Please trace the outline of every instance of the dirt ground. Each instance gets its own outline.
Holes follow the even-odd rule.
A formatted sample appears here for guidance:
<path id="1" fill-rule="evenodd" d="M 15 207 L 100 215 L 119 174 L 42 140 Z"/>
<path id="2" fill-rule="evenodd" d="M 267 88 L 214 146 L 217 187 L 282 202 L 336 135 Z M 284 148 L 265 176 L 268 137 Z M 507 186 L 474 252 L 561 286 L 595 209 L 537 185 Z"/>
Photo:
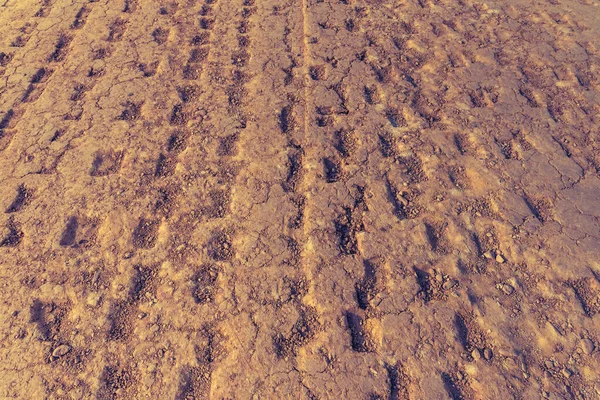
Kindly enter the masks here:
<path id="1" fill-rule="evenodd" d="M 600 391 L 600 2 L 593 0 L 0 0 L 0 399 L 599 399 Z"/>

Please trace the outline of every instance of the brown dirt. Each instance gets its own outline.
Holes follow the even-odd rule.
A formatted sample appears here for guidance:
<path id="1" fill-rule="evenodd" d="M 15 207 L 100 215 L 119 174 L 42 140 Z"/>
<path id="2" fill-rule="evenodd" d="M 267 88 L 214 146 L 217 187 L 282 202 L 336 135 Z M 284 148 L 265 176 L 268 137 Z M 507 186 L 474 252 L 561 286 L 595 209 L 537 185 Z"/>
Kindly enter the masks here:
<path id="1" fill-rule="evenodd" d="M 600 208 L 600 4 L 595 0 L 440 0 L 294 0 L 286 2 L 243 0 L 0 0 L 0 398 L 37 399 L 447 399 L 600 399 Z"/>

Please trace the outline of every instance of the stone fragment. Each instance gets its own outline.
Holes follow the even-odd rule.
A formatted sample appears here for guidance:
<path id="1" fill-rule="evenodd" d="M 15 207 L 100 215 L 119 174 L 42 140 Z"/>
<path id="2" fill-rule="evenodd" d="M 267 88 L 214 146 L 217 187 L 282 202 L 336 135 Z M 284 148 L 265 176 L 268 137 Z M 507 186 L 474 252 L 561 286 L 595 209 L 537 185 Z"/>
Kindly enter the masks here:
<path id="1" fill-rule="evenodd" d="M 487 348 L 483 351 L 484 358 L 489 361 L 493 357 L 493 353 L 491 349 Z"/>
<path id="2" fill-rule="evenodd" d="M 584 353 L 584 354 L 588 355 L 592 353 L 594 351 L 595 347 L 593 341 L 587 338 L 585 338 L 580 341 L 580 345 Z"/>
<path id="3" fill-rule="evenodd" d="M 52 354 L 53 357 L 57 358 L 61 357 L 65 355 L 71 351 L 71 347 L 68 345 L 63 344 L 54 349 L 53 353 Z"/>

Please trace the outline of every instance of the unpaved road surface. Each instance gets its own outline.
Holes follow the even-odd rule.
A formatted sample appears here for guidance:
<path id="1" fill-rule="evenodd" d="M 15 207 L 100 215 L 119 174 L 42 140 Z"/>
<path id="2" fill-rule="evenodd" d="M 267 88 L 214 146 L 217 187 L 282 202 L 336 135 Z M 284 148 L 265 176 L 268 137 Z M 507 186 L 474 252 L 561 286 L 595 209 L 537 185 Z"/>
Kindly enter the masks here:
<path id="1" fill-rule="evenodd" d="M 0 6 L 0 399 L 598 399 L 600 392 L 600 4 L 597 0 L 88 0 L 2 0 Z"/>

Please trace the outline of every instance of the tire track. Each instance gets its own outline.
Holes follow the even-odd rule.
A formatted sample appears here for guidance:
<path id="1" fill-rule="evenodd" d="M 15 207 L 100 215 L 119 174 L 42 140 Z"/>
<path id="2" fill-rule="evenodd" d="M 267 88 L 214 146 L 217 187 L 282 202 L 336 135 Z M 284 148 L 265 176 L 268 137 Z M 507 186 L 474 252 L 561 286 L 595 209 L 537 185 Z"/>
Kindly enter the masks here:
<path id="1" fill-rule="evenodd" d="M 195 349 L 193 354 L 181 354 L 183 361 L 177 371 L 178 379 L 166 378 L 162 384 L 166 391 L 174 394 L 175 398 L 210 398 L 212 378 L 218 362 L 226 351 L 226 339 L 218 329 L 218 320 L 211 310 L 214 306 L 215 297 L 221 290 L 219 283 L 224 267 L 232 256 L 230 232 L 213 230 L 211 221 L 226 219 L 229 209 L 229 188 L 214 187 L 215 182 L 210 179 L 202 178 L 197 180 L 199 185 L 210 189 L 207 195 L 200 196 L 189 188 L 192 171 L 199 167 L 190 164 L 190 160 L 202 165 L 204 156 L 198 134 L 202 135 L 203 116 L 197 112 L 202 106 L 201 96 L 205 93 L 197 83 L 206 76 L 206 64 L 210 54 L 211 35 L 208 26 L 198 21 L 197 15 L 212 14 L 212 8 L 219 3 L 213 1 L 196 3 L 182 14 L 175 16 L 184 27 L 200 27 L 200 33 L 195 29 L 184 29 L 183 36 L 178 39 L 191 45 L 188 57 L 183 55 L 178 62 L 177 83 L 175 87 L 179 99 L 172 108 L 169 123 L 173 132 L 166 145 L 167 152 L 160 155 L 155 174 L 156 178 L 164 180 L 155 208 L 159 214 L 164 214 L 172 230 L 192 236 L 199 230 L 207 229 L 212 231 L 210 236 L 206 238 L 208 250 L 202 255 L 195 246 L 191 246 L 188 239 L 180 233 L 169 238 L 168 256 L 173 264 L 174 274 L 180 275 L 179 282 L 182 287 L 193 285 L 191 290 L 186 290 L 171 319 L 165 315 L 165 324 L 180 324 L 176 315 L 190 315 L 189 322 L 183 327 L 185 333 L 172 332 L 172 337 L 178 342 Z M 182 163 L 182 173 L 175 172 L 178 162 Z M 192 208 L 180 207 L 182 203 L 192 204 Z M 203 331 L 192 334 L 200 326 Z M 171 209 L 180 211 L 171 215 Z M 173 42 L 175 52 L 178 42 Z M 199 343 L 206 347 L 199 348 Z"/>
<path id="2" fill-rule="evenodd" d="M 161 56 L 161 62 L 141 63 L 137 65 L 149 87 L 159 80 L 166 88 L 159 94 L 166 100 L 172 92 L 177 93 L 182 103 L 177 103 L 169 110 L 162 106 L 162 120 L 169 123 L 157 122 L 161 119 L 154 116 L 146 119 L 143 108 L 154 106 L 163 99 L 159 98 L 153 105 L 133 101 L 125 103 L 119 119 L 141 127 L 152 120 L 156 121 L 156 131 L 161 133 L 159 138 L 142 144 L 152 155 L 147 165 L 151 169 L 142 172 L 143 190 L 132 190 L 133 201 L 145 204 L 131 235 L 130 245 L 132 258 L 142 270 L 151 272 L 142 281 L 149 295 L 136 296 L 114 302 L 110 318 L 113 327 L 107 334 L 115 340 L 119 347 L 128 346 L 141 349 L 150 341 L 160 345 L 157 335 L 167 335 L 175 341 L 185 342 L 185 338 L 178 338 L 177 333 L 171 330 L 171 324 L 176 322 L 175 316 L 181 311 L 176 307 L 170 313 L 149 309 L 146 299 L 150 299 L 150 304 L 156 303 L 158 294 L 157 290 L 164 282 L 167 270 L 153 261 L 158 257 L 168 258 L 177 245 L 165 236 L 170 228 L 185 228 L 180 225 L 182 213 L 177 211 L 186 194 L 182 189 L 186 186 L 186 176 L 177 168 L 190 145 L 189 125 L 194 121 L 187 108 L 196 100 L 197 94 L 192 85 L 182 85 L 177 72 L 166 69 L 158 69 L 160 65 L 171 62 L 180 63 L 179 44 L 171 38 L 172 25 L 191 26 L 194 19 L 194 7 L 182 12 L 167 13 L 168 19 L 163 19 L 155 29 L 147 29 L 147 35 L 152 38 L 153 46 L 158 46 Z M 137 377 L 126 389 L 141 395 L 153 392 L 174 393 L 177 384 L 174 371 L 163 379 L 155 377 L 151 386 L 143 384 Z M 195 395 L 202 396 L 203 392 L 196 388 L 197 368 L 192 366 L 191 373 L 184 377 Z M 141 340 L 131 335 L 136 326 L 151 327 L 154 334 Z M 126 2 L 123 13 L 145 12 L 145 5 Z M 176 38 L 187 42 L 191 41 L 190 33 L 184 30 L 183 35 Z M 133 372 L 133 377 L 148 375 L 143 371 L 138 369 Z M 135 272 L 130 287 L 141 287 L 138 283 Z M 169 367 L 157 366 L 155 373 L 161 374 Z M 167 124 L 167 135 L 162 131 Z M 137 297 L 144 301 L 131 301 Z"/>
<path id="3" fill-rule="evenodd" d="M 74 37 L 68 34 L 63 31 L 58 38 L 54 50 L 45 61 L 45 64 L 36 71 L 32 76 L 27 87 L 19 100 L 16 101 L 5 116 L 8 118 L 5 129 L 9 127 L 14 129 L 22 116 L 26 114 L 29 104 L 37 101 L 45 90 L 51 77 L 57 68 L 57 63 L 64 63 L 68 54 L 69 46 Z M 2 135 L 0 149 L 4 149 L 9 146 L 16 132 L 11 131 Z M 49 1 L 42 9 L 47 11 L 40 15 L 45 17 L 49 12 L 53 3 Z"/>
<path id="4" fill-rule="evenodd" d="M 384 214 L 377 191 L 383 189 L 392 192 L 396 198 L 396 208 L 388 212 L 391 218 L 394 210 L 399 217 L 407 214 L 397 189 L 380 185 L 382 172 L 375 170 L 374 152 L 380 152 L 379 136 L 365 133 L 365 121 L 370 121 L 369 129 L 384 127 L 384 122 L 396 124 L 395 115 L 389 111 L 378 117 L 360 103 L 377 103 L 380 91 L 364 77 L 369 71 L 367 49 L 375 33 L 363 30 L 366 15 L 371 14 L 368 6 L 356 3 L 352 9 L 343 3 L 327 3 L 310 5 L 305 18 L 306 57 L 305 82 L 307 103 L 305 124 L 307 135 L 306 164 L 312 167 L 306 171 L 305 190 L 310 194 L 305 211 L 307 224 L 305 228 L 306 246 L 306 263 L 315 286 L 312 296 L 327 326 L 321 342 L 336 343 L 323 350 L 327 357 L 313 353 L 298 360 L 300 366 L 315 363 L 327 364 L 333 357 L 340 365 L 352 365 L 353 370 L 382 370 L 367 382 L 358 372 L 351 377 L 364 392 L 352 392 L 355 396 L 375 397 L 387 392 L 389 396 L 397 396 L 401 392 L 408 395 L 408 378 L 397 379 L 399 361 L 387 355 L 383 345 L 386 315 L 399 315 L 401 311 L 390 309 L 388 305 L 380 309 L 371 304 L 380 296 L 385 297 L 390 283 L 389 265 L 393 262 L 382 248 L 374 254 L 370 241 L 375 240 L 382 244 L 382 239 L 371 239 L 368 224 L 373 223 L 371 216 L 373 211 Z M 317 377 L 305 378 L 304 383 L 315 396 L 323 395 Z M 328 41 L 328 31 L 335 32 L 339 41 L 337 45 Z M 327 57 L 332 53 L 356 56 L 341 58 Z M 326 379 L 336 380 L 334 369 Z M 348 339 L 342 344 L 334 337 Z M 359 360 L 355 354 L 365 354 Z M 394 152 L 390 143 L 388 152 Z M 390 383 L 384 378 L 391 375 Z"/>
<path id="5" fill-rule="evenodd" d="M 143 179 L 145 188 L 140 194 L 150 200 L 133 233 L 134 257 L 144 265 L 157 257 L 165 257 L 170 263 L 160 268 L 161 282 L 172 279 L 182 290 L 177 295 L 183 297 L 168 306 L 169 312 L 147 312 L 141 324 L 150 324 L 156 333 L 184 346 L 181 350 L 174 350 L 182 362 L 174 369 L 166 365 L 157 367 L 157 373 L 165 372 L 165 379 L 155 379 L 152 388 L 139 386 L 138 393 L 158 391 L 172 394 L 177 398 L 192 395 L 201 399 L 210 395 L 212 376 L 225 349 L 226 340 L 220 332 L 213 308 L 214 297 L 221 291 L 219 284 L 222 273 L 234 255 L 229 231 L 214 228 L 219 222 L 227 220 L 229 201 L 228 185 L 222 182 L 227 176 L 229 168 L 225 160 L 222 171 L 213 171 L 204 167 L 203 115 L 200 111 L 205 91 L 200 89 L 197 81 L 206 77 L 203 73 L 206 59 L 198 56 L 198 49 L 208 49 L 210 35 L 199 41 L 196 26 L 205 31 L 197 20 L 198 10 L 206 9 L 199 3 L 189 4 L 185 9 L 168 11 L 169 19 L 163 22 L 154 31 L 150 30 L 155 43 L 164 48 L 167 55 L 162 61 L 156 76 L 150 78 L 167 86 L 168 91 L 161 94 L 167 100 L 161 108 L 166 117 L 156 119 L 159 136 L 158 149 L 151 145 L 153 168 Z M 124 344 L 141 348 L 149 341 L 160 343 L 158 335 L 141 342 L 128 338 Z M 136 309 L 124 308 L 131 325 L 135 324 Z M 195 237 L 204 243 L 203 247 L 193 245 L 189 237 Z M 199 73 L 193 77 L 189 75 L 190 67 Z M 206 194 L 198 191 L 200 187 L 209 189 Z M 206 340 L 206 348 L 199 347 Z M 171 28 L 176 23 L 181 29 Z M 192 284 L 192 290 L 186 290 Z"/>
<path id="6" fill-rule="evenodd" d="M 75 211 L 68 218 L 59 242 L 63 253 L 78 254 L 83 254 L 82 258 L 97 258 L 99 250 L 94 248 L 95 237 L 98 231 L 98 227 L 104 222 L 104 218 L 98 219 L 94 218 L 95 211 L 102 203 L 101 201 L 90 207 L 83 207 L 79 211 Z M 127 377 L 137 372 L 128 365 L 121 365 L 109 351 L 92 347 L 93 357 L 86 356 L 85 369 L 94 370 L 98 366 L 105 370 L 100 379 L 102 387 L 98 393 L 101 397 L 105 394 L 110 395 L 116 391 L 123 380 L 117 376 Z M 110 178 L 109 175 L 115 174 L 118 180 L 120 166 L 124 160 L 122 151 L 110 152 L 105 151 L 96 155 L 93 164 L 90 160 L 91 173 L 98 181 L 101 176 L 104 182 L 115 182 L 114 178 Z M 66 141 L 66 145 L 60 150 L 60 154 L 65 154 L 66 159 L 76 153 L 66 151 L 77 147 L 70 144 L 77 138 L 69 136 L 75 134 L 72 125 L 55 132 L 50 141 L 53 147 L 61 141 Z M 119 274 L 118 268 L 111 264 L 110 258 L 103 257 L 96 265 L 100 267 L 94 276 L 97 276 L 96 291 L 110 279 L 111 275 Z M 85 97 L 76 91 L 77 98 L 73 100 L 67 99 L 72 94 L 65 91 L 62 97 L 66 96 L 65 101 L 81 102 L 83 107 L 86 104 L 94 104 L 93 92 L 92 98 L 85 102 Z M 65 386 L 73 377 L 70 364 L 65 364 L 66 372 L 62 378 Z M 69 190 L 57 197 L 62 201 L 73 202 L 80 206 L 80 199 L 69 199 Z M 47 227 L 37 224 L 36 231 L 51 231 L 53 222 L 51 218 L 46 223 Z M 136 116 L 135 110 L 129 109 L 129 113 L 125 115 L 125 120 L 129 122 L 142 116 Z M 113 40 L 109 46 L 114 46 L 112 54 L 116 54 L 120 51 L 118 47 L 126 43 Z M 87 284 L 83 284 L 82 296 L 88 294 L 93 295 L 94 290 L 90 290 Z M 138 390 L 136 385 L 132 383 L 125 388 L 130 394 Z M 103 77 L 102 74 L 90 73 L 88 77 L 96 80 Z M 85 33 L 90 25 L 86 23 L 79 31 Z M 141 25 L 140 21 L 145 17 L 139 16 L 137 21 L 134 20 L 134 25 Z M 119 35 L 121 39 L 127 38 L 126 31 L 121 31 Z M 104 77 L 110 76 L 111 70 L 107 68 L 104 72 Z M 42 181 L 36 179 L 36 183 L 44 185 Z M 62 113 L 56 120 L 63 120 Z M 87 273 L 84 265 L 82 275 Z M 77 119 L 75 119 L 70 123 L 77 124 Z M 26 246 L 35 245 L 35 243 L 27 243 Z M 76 354 L 74 348 L 69 354 Z M 112 35 L 112 39 L 117 39 L 117 35 Z M 88 171 L 84 169 L 83 174 L 87 175 Z M 102 79 L 98 82 L 91 83 L 102 84 Z M 111 29 L 107 29 L 109 38 Z M 67 359 L 61 358 L 61 364 Z M 132 305 L 126 310 L 134 309 Z M 61 179 L 51 179 L 56 182 Z M 87 387 L 87 393 L 92 394 Z M 56 161 L 52 165 L 56 168 Z M 68 328 L 63 330 L 68 333 Z M 88 71 L 94 72 L 94 68 Z M 65 66 L 68 70 L 70 65 Z M 85 65 L 88 60 L 84 60 Z M 90 28 L 94 28 L 93 24 Z M 139 28 L 143 30 L 143 26 Z M 106 364 L 106 368 L 102 367 Z"/>
<path id="7" fill-rule="evenodd" d="M 11 47 L 16 48 L 22 48 L 22 51 L 14 52 L 3 52 L 4 56 L 0 57 L 5 60 L 6 68 L 11 68 L 14 66 L 13 76 L 17 70 L 24 69 L 23 77 L 24 81 L 30 67 L 25 66 L 38 64 L 45 62 L 35 57 L 41 52 L 32 51 L 40 47 L 40 40 L 29 41 L 32 36 L 37 38 L 41 36 L 41 41 L 47 40 L 48 34 L 51 36 L 53 32 L 64 30 L 66 27 L 60 23 L 47 27 L 43 25 L 45 21 L 55 7 L 63 8 L 73 6 L 72 4 L 64 5 L 55 1 L 43 1 L 41 7 L 31 19 L 23 25 L 20 31 L 22 35 L 16 37 L 11 43 Z M 7 99 L 9 104 L 17 104 L 17 97 L 20 97 L 19 90 L 19 85 L 14 85 L 8 86 L 8 79 L 1 91 L 3 100 Z M 41 23 L 43 29 L 37 29 Z M 64 25 L 66 18 L 61 20 Z M 11 102 L 10 98 L 15 99 Z"/>
<path id="8" fill-rule="evenodd" d="M 12 39 L 9 46 L 16 49 L 25 47 L 29 41 L 31 33 L 37 28 L 38 23 L 37 21 L 48 16 L 55 1 L 49 0 L 42 0 L 40 9 L 20 28 L 18 30 L 21 34 Z M 15 55 L 18 55 L 18 52 L 12 52 L 2 52 L 0 64 L 3 68 L 0 72 L 0 76 L 2 76 L 7 68 L 11 66 L 11 62 Z M 4 38 L 12 35 L 2 32 Z"/>
<path id="9" fill-rule="evenodd" d="M 193 395 L 200 398 L 216 396 L 221 386 L 227 382 L 225 375 L 228 371 L 224 364 L 237 352 L 234 346 L 235 333 L 227 330 L 227 313 L 213 311 L 217 307 L 222 310 L 231 309 L 231 288 L 223 285 L 235 276 L 233 271 L 239 268 L 237 259 L 238 255 L 237 238 L 240 234 L 240 227 L 232 210 L 234 206 L 234 194 L 239 167 L 237 160 L 239 153 L 239 140 L 246 128 L 245 105 L 245 71 L 249 55 L 240 55 L 242 44 L 249 45 L 248 40 L 234 42 L 235 32 L 249 30 L 244 6 L 237 14 L 235 7 L 220 1 L 209 0 L 203 3 L 198 13 L 199 33 L 192 38 L 193 49 L 183 71 L 183 78 L 200 86 L 203 90 L 189 106 L 200 111 L 193 123 L 197 133 L 197 146 L 204 150 L 199 168 L 203 177 L 199 182 L 205 193 L 199 198 L 200 204 L 194 225 L 205 245 L 203 251 L 194 260 L 188 257 L 187 270 L 194 285 L 192 310 L 195 323 L 202 324 L 210 340 L 207 353 L 198 356 L 196 362 L 183 366 L 177 396 Z M 232 44 L 237 42 L 241 47 Z"/>
<path id="10" fill-rule="evenodd" d="M 300 245 L 296 239 L 301 229 L 301 224 L 289 223 L 298 217 L 298 209 L 292 199 L 297 197 L 293 173 L 285 163 L 294 162 L 289 150 L 303 136 L 301 123 L 282 131 L 281 110 L 292 96 L 301 100 L 302 86 L 301 81 L 291 86 L 289 65 L 300 64 L 291 53 L 291 48 L 299 49 L 293 37 L 279 23 L 287 18 L 298 24 L 297 8 L 290 5 L 278 7 L 275 11 L 268 5 L 245 0 L 234 23 L 237 32 L 231 32 L 229 42 L 237 44 L 228 57 L 221 53 L 217 54 L 218 59 L 232 64 L 231 82 L 222 79 L 226 105 L 227 117 L 224 124 L 212 125 L 212 131 L 225 127 L 220 148 L 224 150 L 237 141 L 237 150 L 221 152 L 231 155 L 231 161 L 243 165 L 235 179 L 231 201 L 231 226 L 236 231 L 232 239 L 235 254 L 230 266 L 224 268 L 223 277 L 232 284 L 226 289 L 234 302 L 226 303 L 231 315 L 220 324 L 223 334 L 229 337 L 229 354 L 213 374 L 213 395 L 217 397 L 239 396 L 228 383 L 232 379 L 231 372 L 239 364 L 246 365 L 243 380 L 259 383 L 265 376 L 253 366 L 252 355 L 265 351 L 281 360 L 272 367 L 276 370 L 285 369 L 289 362 L 283 359 L 300 350 L 311 339 L 302 331 L 307 328 L 315 333 L 317 329 L 314 310 L 301 301 L 306 293 L 306 279 L 300 268 Z M 263 75 L 248 75 L 247 70 L 256 71 L 262 64 L 279 76 L 275 82 L 263 81 Z M 272 58 L 260 49 L 274 45 L 285 50 Z M 282 294 L 273 296 L 263 287 L 268 282 L 275 282 Z M 263 92 L 262 85 L 277 85 L 273 93 Z M 292 323 L 291 330 L 277 322 L 283 317 Z M 289 114 L 291 119 L 302 118 L 302 109 Z M 266 317 L 267 325 L 258 326 L 255 321 Z M 268 242 L 262 238 L 276 237 L 276 241 Z M 221 75 L 215 75 L 218 84 Z M 284 310 L 291 310 L 288 316 Z"/>
<path id="11" fill-rule="evenodd" d="M 372 123 L 379 119 L 367 116 L 356 104 L 366 96 L 371 103 L 375 97 L 375 90 L 365 90 L 367 96 L 357 91 L 365 80 L 361 77 L 359 82 L 353 81 L 353 75 L 364 74 L 365 53 L 361 44 L 369 41 L 360 28 L 367 8 L 357 4 L 353 9 L 344 9 L 343 5 L 326 4 L 323 9 L 313 6 L 309 13 L 314 19 L 307 29 L 308 46 L 313 56 L 306 73 L 310 97 L 316 100 L 308 108 L 311 114 L 308 143 L 320 143 L 320 147 L 307 150 L 308 164 L 313 166 L 308 192 L 317 193 L 309 202 L 306 210 L 307 220 L 313 222 L 307 229 L 307 236 L 312 243 L 308 246 L 313 252 L 309 265 L 320 265 L 319 278 L 315 278 L 315 303 L 321 305 L 323 318 L 329 325 L 326 330 L 328 338 L 350 336 L 342 348 L 337 344 L 324 351 L 326 365 L 334 359 L 339 363 L 353 366 L 352 368 L 377 370 L 382 366 L 399 365 L 391 359 L 377 360 L 383 337 L 383 317 L 391 311 L 368 308 L 363 299 L 370 290 L 384 291 L 389 284 L 389 274 L 376 278 L 369 260 L 374 256 L 381 257 L 381 253 L 369 254 L 369 246 L 365 233 L 368 215 L 373 208 L 373 191 L 378 189 L 375 183 L 379 177 L 370 175 L 368 171 L 375 143 L 360 131 L 368 117 Z M 360 387 L 371 387 L 373 391 L 362 392 L 364 396 L 378 397 L 378 393 L 388 391 L 389 396 L 397 396 L 400 391 L 407 394 L 407 381 L 397 379 L 397 367 L 385 367 L 380 376 L 394 376 L 390 384 L 377 378 L 371 379 L 368 385 L 356 384 Z M 316 37 L 326 37 L 329 29 L 350 36 L 342 40 L 346 54 L 356 55 L 356 60 L 346 59 L 318 58 L 325 50 L 336 52 L 326 40 L 317 40 Z M 364 277 L 357 285 L 358 309 L 343 300 L 353 295 L 335 287 L 347 281 L 353 287 L 363 263 L 365 267 Z M 304 381 L 318 397 L 320 389 L 316 379 L 311 378 Z M 302 363 L 324 362 L 313 354 Z M 361 361 L 357 360 L 352 351 L 367 354 Z M 347 274 L 337 272 L 335 267 L 342 268 Z M 340 320 L 339 315 L 343 315 L 343 323 L 331 323 Z M 322 204 L 328 204 L 328 210 L 322 208 Z M 353 379 L 363 379 L 358 373 Z M 332 8 L 331 14 L 323 10 Z"/>

